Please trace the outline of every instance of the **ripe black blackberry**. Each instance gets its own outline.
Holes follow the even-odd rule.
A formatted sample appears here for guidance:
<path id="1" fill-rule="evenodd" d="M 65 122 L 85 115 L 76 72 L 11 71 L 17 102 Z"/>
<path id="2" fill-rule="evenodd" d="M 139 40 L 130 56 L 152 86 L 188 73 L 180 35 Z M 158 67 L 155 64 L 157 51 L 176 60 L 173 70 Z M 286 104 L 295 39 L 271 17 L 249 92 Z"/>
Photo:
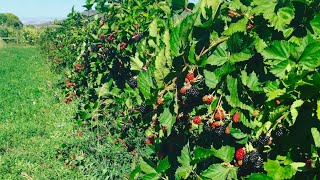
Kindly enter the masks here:
<path id="1" fill-rule="evenodd" d="M 187 96 L 191 97 L 195 97 L 199 95 L 199 91 L 196 87 L 192 86 L 191 88 L 186 91 Z"/>
<path id="2" fill-rule="evenodd" d="M 250 155 L 249 158 L 250 163 L 254 164 L 255 163 L 259 160 L 259 157 L 261 160 L 260 154 L 258 152 L 254 152 L 254 151 L 249 154 Z"/>
<path id="3" fill-rule="evenodd" d="M 137 81 L 137 77 L 131 77 L 129 80 L 129 86 L 132 88 L 136 88 L 138 84 Z"/>
<path id="4" fill-rule="evenodd" d="M 280 125 L 278 126 L 277 127 L 275 131 L 275 136 L 279 137 L 283 136 L 285 129 L 285 128 Z"/>
<path id="5" fill-rule="evenodd" d="M 141 104 L 139 109 L 141 113 L 144 113 L 146 110 L 146 105 L 143 103 Z"/>
<path id="6" fill-rule="evenodd" d="M 250 154 L 245 154 L 245 156 L 243 158 L 243 163 L 244 165 L 248 165 L 250 162 Z"/>
<path id="7" fill-rule="evenodd" d="M 209 123 L 204 123 L 203 128 L 205 131 L 210 132 L 212 131 L 212 128 Z"/>
<path id="8" fill-rule="evenodd" d="M 258 140 L 260 144 L 264 146 L 265 145 L 267 145 L 270 140 L 270 136 L 268 136 L 264 134 L 260 135 L 260 136 Z"/>
<path id="9" fill-rule="evenodd" d="M 225 130 L 227 126 L 224 124 L 220 126 L 219 126 L 214 129 L 214 132 L 219 136 L 223 135 L 224 133 L 225 135 Z"/>
<path id="10" fill-rule="evenodd" d="M 262 158 L 260 156 L 255 163 L 253 165 L 254 171 L 258 171 L 261 170 L 262 166 L 263 168 L 263 163 L 264 163 Z"/>

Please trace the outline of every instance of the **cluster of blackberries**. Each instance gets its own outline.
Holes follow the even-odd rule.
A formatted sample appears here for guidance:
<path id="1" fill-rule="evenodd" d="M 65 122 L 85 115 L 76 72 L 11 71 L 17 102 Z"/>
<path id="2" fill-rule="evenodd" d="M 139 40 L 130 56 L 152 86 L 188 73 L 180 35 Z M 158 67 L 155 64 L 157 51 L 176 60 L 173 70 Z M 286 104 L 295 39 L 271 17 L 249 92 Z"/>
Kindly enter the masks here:
<path id="1" fill-rule="evenodd" d="M 144 36 L 144 34 L 142 33 L 138 34 L 140 33 L 134 33 L 133 37 L 132 38 L 134 42 L 139 42 Z"/>
<path id="2" fill-rule="evenodd" d="M 139 110 L 141 114 L 145 114 L 151 111 L 152 110 L 152 106 L 148 105 L 147 105 L 144 103 L 143 102 L 140 106 Z"/>
<path id="3" fill-rule="evenodd" d="M 187 96 L 192 97 L 197 97 L 199 95 L 199 91 L 197 87 L 193 86 L 191 88 L 186 90 L 186 92 Z"/>
<path id="4" fill-rule="evenodd" d="M 227 125 L 225 124 L 222 125 L 217 127 L 212 130 L 214 130 L 214 134 L 215 133 L 219 136 L 223 136 L 221 135 L 225 134 L 225 132 Z"/>
<path id="5" fill-rule="evenodd" d="M 259 143 L 263 146 L 268 144 L 271 138 L 271 137 L 264 134 L 262 134 L 261 136 L 260 134 L 259 140 L 258 138 Z"/>
<path id="6" fill-rule="evenodd" d="M 243 163 L 242 167 L 244 168 L 253 170 L 255 172 L 261 171 L 261 170 L 263 166 L 263 160 L 259 152 L 255 151 L 254 151 L 247 153 L 243 158 Z"/>
<path id="7" fill-rule="evenodd" d="M 137 77 L 132 77 L 128 80 L 130 81 L 128 82 L 130 87 L 132 88 L 136 88 L 138 84 L 137 81 Z"/>

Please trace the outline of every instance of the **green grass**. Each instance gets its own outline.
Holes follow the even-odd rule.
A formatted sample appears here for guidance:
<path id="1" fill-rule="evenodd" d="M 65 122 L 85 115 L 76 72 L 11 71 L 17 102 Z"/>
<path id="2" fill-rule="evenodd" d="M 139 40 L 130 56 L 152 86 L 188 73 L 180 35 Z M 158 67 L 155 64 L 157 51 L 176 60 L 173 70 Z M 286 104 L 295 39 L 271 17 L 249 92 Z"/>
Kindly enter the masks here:
<path id="1" fill-rule="evenodd" d="M 73 126 L 73 122 L 70 121 L 75 111 L 75 105 L 67 105 L 62 102 L 61 97 L 61 93 L 53 85 L 60 78 L 50 71 L 50 66 L 36 47 L 10 47 L 10 48 L 0 48 L 0 179 L 81 179 L 81 174 L 66 168 L 62 162 L 55 158 L 56 150 L 54 149 L 65 143 L 69 143 L 76 140 L 72 136 Z"/>

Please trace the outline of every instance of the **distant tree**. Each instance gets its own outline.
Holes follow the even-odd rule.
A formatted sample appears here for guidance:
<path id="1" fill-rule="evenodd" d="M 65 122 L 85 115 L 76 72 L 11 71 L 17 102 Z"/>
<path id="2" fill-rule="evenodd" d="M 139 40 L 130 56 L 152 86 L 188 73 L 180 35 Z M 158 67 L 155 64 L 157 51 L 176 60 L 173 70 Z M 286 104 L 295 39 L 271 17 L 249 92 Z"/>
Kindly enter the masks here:
<path id="1" fill-rule="evenodd" d="M 17 16 L 11 13 L 1 13 L 0 16 L 0 25 L 10 27 L 21 30 L 23 26 L 23 24 Z"/>

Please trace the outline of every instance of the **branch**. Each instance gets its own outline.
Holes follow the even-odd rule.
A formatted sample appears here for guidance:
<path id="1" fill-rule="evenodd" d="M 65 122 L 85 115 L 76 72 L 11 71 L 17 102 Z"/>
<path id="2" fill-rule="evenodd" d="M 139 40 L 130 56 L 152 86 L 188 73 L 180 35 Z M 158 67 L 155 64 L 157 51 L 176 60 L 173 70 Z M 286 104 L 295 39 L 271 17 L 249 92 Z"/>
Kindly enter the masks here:
<path id="1" fill-rule="evenodd" d="M 196 60 L 199 61 L 201 57 L 207 53 L 214 47 L 225 41 L 229 39 L 229 37 L 223 37 L 223 38 L 216 40 L 215 40 L 211 42 L 209 47 L 205 50 L 201 52 L 199 56 L 198 55 Z"/>

